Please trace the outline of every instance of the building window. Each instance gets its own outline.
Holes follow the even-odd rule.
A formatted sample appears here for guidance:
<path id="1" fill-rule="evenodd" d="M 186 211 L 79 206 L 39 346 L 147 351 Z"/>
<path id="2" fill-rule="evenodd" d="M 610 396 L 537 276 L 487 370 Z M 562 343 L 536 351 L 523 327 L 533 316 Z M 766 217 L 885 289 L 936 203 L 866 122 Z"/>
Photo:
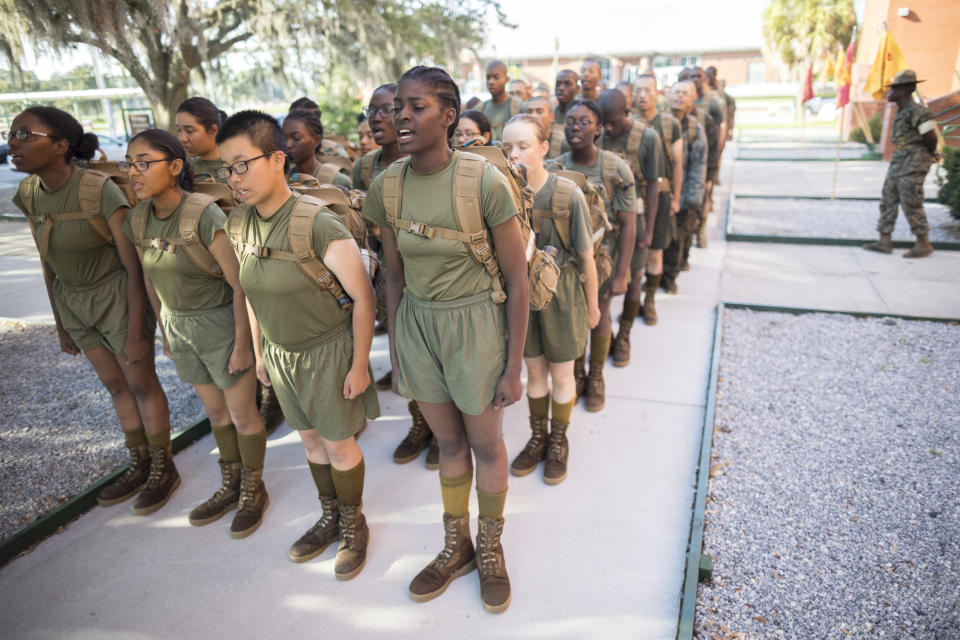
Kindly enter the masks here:
<path id="1" fill-rule="evenodd" d="M 700 65 L 700 56 L 694 55 L 688 55 L 684 56 L 678 56 L 678 65 L 686 67 L 689 66 L 691 67 Z"/>
<path id="2" fill-rule="evenodd" d="M 752 62 L 749 62 L 747 68 L 747 83 L 762 83 L 766 81 L 766 64 L 762 61 L 756 61 Z"/>
<path id="3" fill-rule="evenodd" d="M 604 58 L 598 61 L 601 68 L 602 78 L 604 82 L 610 82 L 611 78 L 611 67 L 609 59 Z"/>
<path id="4" fill-rule="evenodd" d="M 654 57 L 654 62 L 653 64 L 654 68 L 659 68 L 673 65 L 673 56 L 658 55 Z"/>

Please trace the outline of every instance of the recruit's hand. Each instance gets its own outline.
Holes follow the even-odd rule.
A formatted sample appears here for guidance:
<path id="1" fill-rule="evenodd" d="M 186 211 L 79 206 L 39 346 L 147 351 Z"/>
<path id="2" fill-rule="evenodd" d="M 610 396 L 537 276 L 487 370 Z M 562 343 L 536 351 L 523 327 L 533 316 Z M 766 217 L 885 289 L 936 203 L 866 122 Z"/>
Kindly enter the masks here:
<path id="1" fill-rule="evenodd" d="M 228 373 L 233 374 L 238 374 L 247 371 L 254 363 L 254 358 L 252 350 L 248 344 L 244 345 L 236 344 L 233 350 L 230 358 L 228 362 Z"/>
<path id="2" fill-rule="evenodd" d="M 57 329 L 60 347 L 63 352 L 74 356 L 79 355 L 81 351 L 65 329 L 58 327 Z"/>
<path id="3" fill-rule="evenodd" d="M 618 295 L 626 293 L 627 289 L 627 276 L 614 276 L 610 281 L 609 288 L 611 295 Z"/>
<path id="4" fill-rule="evenodd" d="M 122 354 L 128 364 L 134 364 L 146 358 L 149 352 L 151 346 L 145 338 L 141 336 L 132 336 L 128 334 L 127 339 Z"/>
<path id="5" fill-rule="evenodd" d="M 343 394 L 345 399 L 350 400 L 355 399 L 367 389 L 370 383 L 370 377 L 368 368 L 351 367 L 344 382 L 343 389 Z"/>
<path id="6" fill-rule="evenodd" d="M 596 328 L 600 320 L 601 316 L 601 312 L 598 306 L 594 305 L 588 309 L 588 320 L 589 328 L 592 329 Z"/>
<path id="7" fill-rule="evenodd" d="M 272 385 L 269 375 L 266 368 L 265 363 L 262 359 L 257 359 L 256 364 L 256 374 L 258 379 L 264 386 L 271 387 Z"/>
<path id="8" fill-rule="evenodd" d="M 163 352 L 165 356 L 171 359 L 173 358 L 172 350 L 171 350 L 168 339 L 165 336 L 163 339 Z"/>
<path id="9" fill-rule="evenodd" d="M 519 373 L 511 375 L 505 374 L 498 380 L 495 390 L 494 398 L 492 404 L 493 408 L 499 410 L 511 405 L 518 401 L 521 397 L 522 393 L 522 383 Z"/>

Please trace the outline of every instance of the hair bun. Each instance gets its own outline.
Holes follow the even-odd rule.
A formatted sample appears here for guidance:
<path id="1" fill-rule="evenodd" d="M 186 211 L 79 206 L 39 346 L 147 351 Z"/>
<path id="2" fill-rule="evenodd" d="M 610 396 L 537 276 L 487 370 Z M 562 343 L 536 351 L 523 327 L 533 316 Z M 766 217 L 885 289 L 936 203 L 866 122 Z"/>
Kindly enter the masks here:
<path id="1" fill-rule="evenodd" d="M 87 132 L 83 134 L 75 149 L 75 153 L 76 157 L 82 160 L 89 160 L 94 157 L 99 146 L 99 140 L 96 134 Z"/>

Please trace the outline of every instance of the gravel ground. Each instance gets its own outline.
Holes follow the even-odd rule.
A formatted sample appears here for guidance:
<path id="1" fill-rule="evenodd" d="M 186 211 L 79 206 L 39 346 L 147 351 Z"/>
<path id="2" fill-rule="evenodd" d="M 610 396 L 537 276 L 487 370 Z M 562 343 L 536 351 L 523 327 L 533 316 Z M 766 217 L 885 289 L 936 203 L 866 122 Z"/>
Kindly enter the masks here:
<path id="1" fill-rule="evenodd" d="M 732 310 L 725 313 L 706 519 L 704 550 L 714 556 L 713 583 L 699 585 L 695 636 L 704 639 L 758 638 L 827 639 L 848 637 L 945 640 L 960 638 L 960 409 L 960 325 L 886 319 L 858 319 L 837 314 L 793 315 Z"/>
<path id="2" fill-rule="evenodd" d="M 783 198 L 736 198 L 730 227 L 733 233 L 784 236 L 871 239 L 876 238 L 876 226 L 879 215 L 879 200 L 818 200 Z M 930 240 L 936 242 L 960 242 L 960 221 L 951 216 L 947 207 L 940 204 L 927 202 L 924 206 L 930 228 Z M 904 214 L 900 211 L 893 234 L 894 240 L 914 241 Z"/>
<path id="3" fill-rule="evenodd" d="M 813 159 L 834 160 L 837 155 L 837 143 L 793 143 L 769 142 L 767 143 L 754 143 L 740 144 L 736 158 L 740 160 L 749 159 L 781 160 L 802 159 Z M 869 148 L 865 145 L 858 143 L 842 143 L 840 151 L 840 159 L 859 159 L 869 153 Z"/>
<path id="4" fill-rule="evenodd" d="M 0 381 L 0 404 L 6 417 L 0 423 L 0 539 L 4 539 L 88 486 L 127 460 L 127 454 L 109 396 L 85 358 L 61 353 L 55 330 L 51 327 L 0 320 L 0 370 L 5 374 Z M 157 371 L 167 395 L 175 428 L 187 427 L 203 416 L 202 406 L 191 386 L 179 380 L 172 362 L 162 354 L 157 343 Z"/>

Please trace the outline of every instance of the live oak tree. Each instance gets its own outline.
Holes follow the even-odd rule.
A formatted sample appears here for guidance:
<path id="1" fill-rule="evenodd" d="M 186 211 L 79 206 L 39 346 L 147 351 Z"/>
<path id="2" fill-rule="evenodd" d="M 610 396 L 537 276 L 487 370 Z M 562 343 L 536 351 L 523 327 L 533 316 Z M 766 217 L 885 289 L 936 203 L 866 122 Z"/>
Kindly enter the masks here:
<path id="1" fill-rule="evenodd" d="M 143 90 L 154 109 L 160 126 L 172 127 L 176 107 L 187 97 L 192 73 L 203 74 L 209 65 L 240 45 L 268 60 L 270 71 L 283 75 L 295 72 L 302 59 L 314 70 L 319 60 L 325 71 L 348 69 L 352 76 L 381 81 L 396 79 L 413 61 L 428 60 L 447 65 L 456 64 L 460 51 L 480 45 L 486 32 L 486 11 L 493 10 L 502 24 L 505 18 L 496 0 L 230 0 L 0 0 L 0 54 L 6 54 L 16 70 L 23 54 L 24 39 L 40 51 L 60 52 L 80 43 L 92 46 L 119 62 Z"/>
<path id="2" fill-rule="evenodd" d="M 853 0 L 773 0 L 764 12 L 764 35 L 768 48 L 779 56 L 786 65 L 793 67 L 834 54 L 839 48 L 846 48 L 852 38 L 856 22 Z"/>

